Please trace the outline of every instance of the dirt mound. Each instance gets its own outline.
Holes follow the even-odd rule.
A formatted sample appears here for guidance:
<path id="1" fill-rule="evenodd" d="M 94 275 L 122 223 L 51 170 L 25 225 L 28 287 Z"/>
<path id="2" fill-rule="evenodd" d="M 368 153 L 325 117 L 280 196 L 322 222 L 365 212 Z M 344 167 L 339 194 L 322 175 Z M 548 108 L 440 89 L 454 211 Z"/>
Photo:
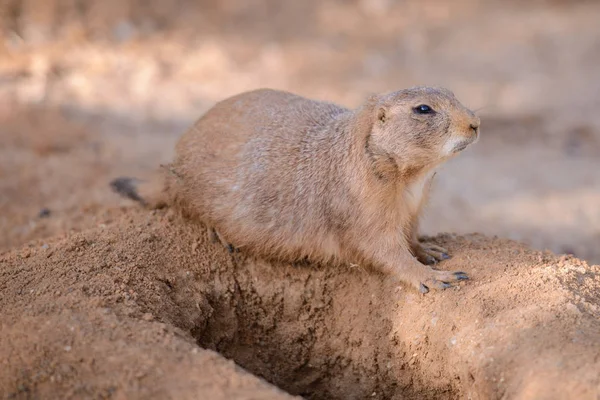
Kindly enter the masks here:
<path id="1" fill-rule="evenodd" d="M 218 245 L 210 243 L 202 227 L 183 221 L 170 211 L 149 212 L 131 209 L 112 212 L 118 215 L 115 223 L 45 243 L 33 243 L 0 257 L 0 357 L 3 361 L 0 389 L 5 398 L 196 398 L 200 394 L 208 398 L 285 398 L 282 393 L 223 359 L 215 351 L 290 393 L 312 398 L 556 398 L 558 392 L 569 398 L 594 398 L 600 389 L 600 296 L 600 268 L 566 256 L 558 257 L 534 251 L 513 242 L 476 236 L 441 235 L 434 239 L 455 254 L 443 267 L 466 270 L 474 279 L 459 288 L 423 296 L 405 288 L 395 289 L 382 278 L 357 268 L 335 269 L 329 266 L 271 265 L 237 253 L 232 255 Z"/>

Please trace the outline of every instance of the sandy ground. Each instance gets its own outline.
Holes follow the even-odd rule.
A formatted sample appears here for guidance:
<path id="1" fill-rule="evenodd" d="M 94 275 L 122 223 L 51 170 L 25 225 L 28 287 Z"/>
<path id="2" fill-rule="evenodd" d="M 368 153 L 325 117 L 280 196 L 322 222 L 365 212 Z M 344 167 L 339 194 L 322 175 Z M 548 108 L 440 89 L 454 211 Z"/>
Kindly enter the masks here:
<path id="1" fill-rule="evenodd" d="M 534 251 L 508 240 L 488 239 L 481 235 L 441 235 L 434 240 L 449 248 L 454 257 L 443 264 L 443 268 L 465 270 L 474 279 L 453 289 L 424 296 L 404 287 L 395 288 L 382 276 L 360 269 L 313 265 L 305 267 L 269 264 L 240 253 L 232 255 L 219 244 L 210 243 L 203 226 L 182 220 L 170 210 L 154 212 L 122 209 L 101 227 L 15 250 L 0 257 L 0 290 L 1 296 L 0 357 L 3 361 L 0 390 L 8 398 L 281 398 L 285 397 L 211 352 L 218 352 L 288 392 L 313 399 L 424 399 L 564 398 L 595 399 L 600 393 L 600 268 L 567 256 L 558 257 Z"/>
<path id="2" fill-rule="evenodd" d="M 211 398 L 278 398 L 286 395 L 211 351 L 215 351 L 290 393 L 315 398 L 401 398 L 540 398 L 546 389 L 596 399 L 598 387 L 598 268 L 589 264 L 600 263 L 600 104 L 597 66 L 600 61 L 600 4 L 590 1 L 481 2 L 307 1 L 178 1 L 176 5 L 159 1 L 4 0 L 0 2 L 0 247 L 0 294 L 3 371 L 0 375 L 0 393 L 6 398 L 192 398 L 200 392 Z M 371 93 L 417 84 L 440 84 L 450 88 L 483 118 L 481 141 L 442 169 L 424 223 L 424 232 L 480 233 L 519 240 L 540 250 L 574 254 L 589 262 L 532 251 L 511 242 L 474 235 L 438 237 L 457 253 L 447 264 L 474 273 L 475 281 L 455 292 L 423 298 L 386 287 L 380 278 L 351 271 L 330 271 L 324 266 L 307 271 L 229 257 L 211 245 L 191 226 L 168 213 L 148 214 L 108 190 L 109 179 L 122 175 L 145 176 L 170 159 L 176 139 L 213 102 L 246 89 L 268 86 L 355 106 Z M 366 296 L 390 291 L 397 297 Z"/>

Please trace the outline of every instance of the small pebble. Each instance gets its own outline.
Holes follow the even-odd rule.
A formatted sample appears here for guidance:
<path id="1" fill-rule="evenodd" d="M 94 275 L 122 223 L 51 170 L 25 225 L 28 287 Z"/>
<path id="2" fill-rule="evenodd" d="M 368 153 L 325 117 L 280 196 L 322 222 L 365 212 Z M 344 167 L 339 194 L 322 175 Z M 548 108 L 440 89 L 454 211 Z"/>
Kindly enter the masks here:
<path id="1" fill-rule="evenodd" d="M 152 314 L 150 313 L 145 313 L 144 315 L 143 313 L 142 319 L 146 321 L 152 321 L 154 318 Z"/>

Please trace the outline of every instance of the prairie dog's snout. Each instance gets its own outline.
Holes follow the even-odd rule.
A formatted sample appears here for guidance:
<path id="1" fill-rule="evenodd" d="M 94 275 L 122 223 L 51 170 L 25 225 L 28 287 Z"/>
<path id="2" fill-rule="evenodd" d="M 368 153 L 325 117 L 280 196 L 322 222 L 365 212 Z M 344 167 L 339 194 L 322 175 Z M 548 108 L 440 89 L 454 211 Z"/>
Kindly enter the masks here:
<path id="1" fill-rule="evenodd" d="M 480 118 L 476 116 L 471 110 L 465 110 L 464 115 L 458 115 L 453 122 L 453 127 L 447 140 L 444 146 L 444 153 L 447 155 L 451 155 L 459 152 L 465 149 L 470 145 L 478 141 L 480 130 Z"/>

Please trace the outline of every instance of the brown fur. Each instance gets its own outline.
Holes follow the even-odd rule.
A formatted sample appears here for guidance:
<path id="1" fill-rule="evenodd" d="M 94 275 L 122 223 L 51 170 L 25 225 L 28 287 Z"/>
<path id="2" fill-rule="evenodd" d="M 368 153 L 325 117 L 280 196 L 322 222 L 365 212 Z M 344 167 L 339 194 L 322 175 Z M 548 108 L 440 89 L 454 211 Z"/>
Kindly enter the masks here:
<path id="1" fill-rule="evenodd" d="M 176 147 L 176 157 L 167 174 L 166 192 L 171 203 L 215 229 L 220 239 L 259 256 L 295 261 L 306 257 L 315 261 L 331 261 L 372 265 L 391 276 L 424 292 L 431 288 L 446 288 L 447 283 L 466 278 L 466 274 L 434 270 L 418 261 L 433 261 L 446 258 L 443 248 L 421 244 L 417 239 L 418 220 L 431 184 L 431 174 L 438 165 L 454 155 L 454 144 L 459 148 L 474 141 L 478 135 L 479 119 L 456 100 L 453 94 L 445 89 L 419 87 L 371 97 L 358 109 L 350 110 L 331 103 L 315 101 L 286 92 L 264 89 L 240 94 L 218 103 L 203 116 L 181 138 Z M 418 114 L 413 108 L 425 103 L 435 110 L 435 114 Z"/>

